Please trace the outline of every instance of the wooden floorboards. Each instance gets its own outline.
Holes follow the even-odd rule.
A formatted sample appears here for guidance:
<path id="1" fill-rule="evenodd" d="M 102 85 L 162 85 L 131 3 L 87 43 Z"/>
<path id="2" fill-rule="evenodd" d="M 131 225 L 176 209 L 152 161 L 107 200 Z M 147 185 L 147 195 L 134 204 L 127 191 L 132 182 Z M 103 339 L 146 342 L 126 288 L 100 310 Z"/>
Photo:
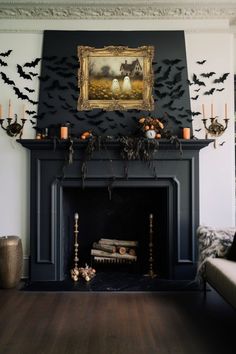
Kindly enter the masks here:
<path id="1" fill-rule="evenodd" d="M 33 293 L 14 290 L 0 290 L 0 354 L 119 354 L 228 354 L 235 353 L 236 312 L 213 291 L 207 293 L 207 302 L 203 302 L 203 294 L 197 291 L 191 292 L 125 293 L 82 293 L 78 292 L 58 293 Z"/>

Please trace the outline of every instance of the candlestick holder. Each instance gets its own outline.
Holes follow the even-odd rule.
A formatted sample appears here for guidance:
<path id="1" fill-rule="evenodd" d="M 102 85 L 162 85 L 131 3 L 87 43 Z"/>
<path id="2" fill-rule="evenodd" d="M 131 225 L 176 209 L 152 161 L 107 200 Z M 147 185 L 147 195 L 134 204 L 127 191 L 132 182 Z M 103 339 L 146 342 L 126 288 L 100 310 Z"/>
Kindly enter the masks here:
<path id="1" fill-rule="evenodd" d="M 79 217 L 78 214 L 75 214 L 74 234 L 74 267 L 75 268 L 71 269 L 71 277 L 73 281 L 78 281 L 79 279 L 79 274 L 80 272 L 78 266 L 79 259 L 78 254 L 78 250 L 79 246 L 78 241 L 78 232 L 79 234 L 78 227 L 78 221 Z"/>
<path id="2" fill-rule="evenodd" d="M 149 269 L 148 274 L 145 275 L 152 278 L 153 278 L 157 276 L 154 271 L 154 265 L 153 248 L 153 214 L 150 214 L 149 217 L 149 260 L 148 258 L 149 264 Z"/>
<path id="3" fill-rule="evenodd" d="M 216 138 L 220 136 L 224 133 L 228 126 L 229 119 L 227 118 L 223 119 L 225 123 L 224 125 L 219 122 L 218 121 L 218 116 L 214 117 L 211 117 L 207 119 L 203 117 L 202 121 L 206 132 L 206 139 L 208 138 L 208 134 Z M 210 120 L 210 123 L 207 127 L 207 123 L 208 119 Z M 216 142 L 214 142 L 214 146 L 216 147 Z"/>
<path id="4" fill-rule="evenodd" d="M 23 134 L 23 130 L 26 120 L 27 119 L 23 118 L 21 120 L 22 124 L 21 125 L 18 121 L 17 114 L 15 114 L 15 118 L 13 122 L 12 123 L 13 118 L 0 119 L 0 124 L 3 130 L 6 131 L 7 135 L 11 137 L 17 137 L 19 134 L 19 138 L 20 140 Z M 4 122 L 7 121 L 7 124 L 4 128 Z"/>

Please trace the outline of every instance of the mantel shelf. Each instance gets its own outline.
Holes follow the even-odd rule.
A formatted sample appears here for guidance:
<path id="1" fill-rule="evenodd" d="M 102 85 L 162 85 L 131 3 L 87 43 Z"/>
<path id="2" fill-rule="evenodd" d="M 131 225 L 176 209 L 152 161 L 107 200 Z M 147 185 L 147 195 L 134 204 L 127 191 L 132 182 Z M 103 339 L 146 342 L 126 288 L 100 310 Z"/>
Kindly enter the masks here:
<path id="1" fill-rule="evenodd" d="M 46 139 L 42 140 L 32 139 L 19 139 L 16 141 L 24 147 L 30 150 L 66 150 L 70 144 L 69 140 L 58 140 L 54 141 L 53 139 Z M 180 139 L 181 147 L 182 145 L 182 150 L 199 150 L 207 146 L 215 140 L 213 139 L 201 139 L 197 140 L 193 139 L 188 140 Z M 173 143 L 168 140 L 164 139 L 159 139 L 159 145 L 158 150 L 166 150 L 164 151 L 173 150 L 178 150 L 178 146 L 176 146 L 175 142 Z M 118 150 L 120 146 L 119 142 L 116 140 L 109 140 L 105 143 L 106 149 L 113 150 Z M 86 141 L 77 140 L 79 141 L 74 141 L 73 145 L 73 149 L 76 150 L 84 149 L 87 145 Z"/>

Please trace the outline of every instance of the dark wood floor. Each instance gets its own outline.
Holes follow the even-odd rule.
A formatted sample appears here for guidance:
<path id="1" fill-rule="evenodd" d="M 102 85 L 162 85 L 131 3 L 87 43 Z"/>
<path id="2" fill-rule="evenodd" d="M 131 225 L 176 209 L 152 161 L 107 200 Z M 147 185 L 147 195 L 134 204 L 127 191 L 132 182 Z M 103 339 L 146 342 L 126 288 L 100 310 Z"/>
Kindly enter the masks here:
<path id="1" fill-rule="evenodd" d="M 0 354 L 12 353 L 17 354 L 140 354 L 224 354 L 236 353 L 235 344 L 236 312 L 217 295 L 214 291 L 208 292 L 206 303 L 203 303 L 202 293 L 198 292 L 120 293 L 81 293 L 77 292 L 65 293 L 33 293 L 14 290 L 0 290 Z"/>

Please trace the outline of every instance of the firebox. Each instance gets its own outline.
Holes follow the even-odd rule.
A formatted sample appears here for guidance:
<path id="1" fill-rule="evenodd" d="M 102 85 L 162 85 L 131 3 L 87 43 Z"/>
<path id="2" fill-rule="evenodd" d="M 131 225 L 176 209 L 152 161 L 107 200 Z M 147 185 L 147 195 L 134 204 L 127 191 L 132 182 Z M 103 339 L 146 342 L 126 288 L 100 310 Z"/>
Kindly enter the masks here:
<path id="1" fill-rule="evenodd" d="M 74 152 L 73 163 L 67 165 L 69 142 L 63 141 L 55 147 L 51 140 L 20 140 L 21 145 L 31 150 L 31 200 L 30 235 L 31 248 L 30 267 L 30 281 L 61 281 L 68 277 L 73 251 L 73 220 L 75 211 L 79 213 L 79 251 L 80 265 L 91 261 L 91 250 L 93 243 L 102 238 L 133 240 L 138 242 L 137 257 L 137 263 L 128 269 L 136 272 L 145 273 L 148 267 L 148 251 L 149 215 L 153 214 L 154 265 L 159 277 L 167 279 L 191 279 L 195 276 L 197 253 L 195 233 L 198 224 L 199 210 L 199 150 L 209 144 L 210 140 L 182 140 L 182 156 L 177 148 L 167 140 L 160 141 L 159 148 L 153 157 L 152 161 L 147 162 L 139 161 L 124 161 L 120 156 L 119 145 L 111 142 L 105 151 L 97 151 L 90 160 L 86 161 L 86 176 L 83 175 L 85 145 L 80 142 L 73 144 Z"/>

